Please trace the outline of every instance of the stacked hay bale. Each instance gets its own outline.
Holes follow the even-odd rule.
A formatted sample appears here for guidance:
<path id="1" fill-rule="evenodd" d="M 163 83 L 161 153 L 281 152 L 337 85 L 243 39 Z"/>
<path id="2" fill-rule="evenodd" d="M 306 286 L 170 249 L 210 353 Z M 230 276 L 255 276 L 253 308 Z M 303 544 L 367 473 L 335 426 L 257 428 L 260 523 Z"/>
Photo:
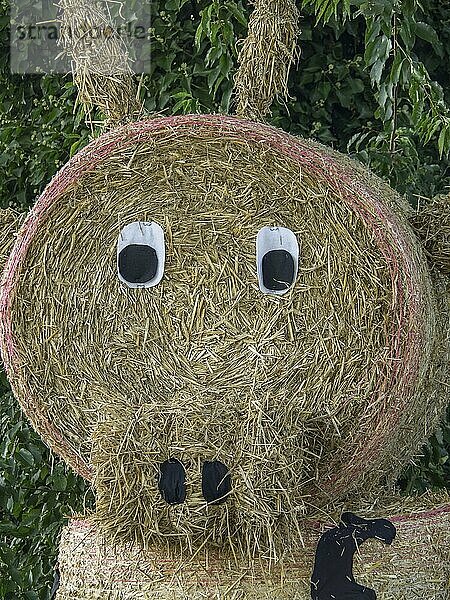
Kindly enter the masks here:
<path id="1" fill-rule="evenodd" d="M 59 562 L 62 584 L 58 594 L 58 600 L 87 600 L 102 599 L 119 600 L 144 599 L 199 600 L 206 598 L 213 600 L 308 600 L 310 596 L 310 582 L 317 538 L 325 526 L 318 522 L 310 523 L 303 551 L 274 565 L 261 560 L 247 563 L 221 550 L 204 548 L 194 555 L 184 556 L 177 553 L 170 546 L 144 552 L 136 547 L 105 545 L 92 524 L 86 521 L 73 520 L 63 532 Z M 450 548 L 448 544 L 448 532 L 450 528 L 450 496 L 429 496 L 414 504 L 413 512 L 396 516 L 395 510 L 408 510 L 404 499 L 392 499 L 384 505 L 397 529 L 397 537 L 392 546 L 386 549 L 376 540 L 367 542 L 359 548 L 354 571 L 359 582 L 376 590 L 378 600 L 409 600 L 413 597 L 425 597 L 430 600 L 447 600 L 450 596 Z M 372 509 L 364 511 L 367 517 L 376 517 L 383 513 Z"/>

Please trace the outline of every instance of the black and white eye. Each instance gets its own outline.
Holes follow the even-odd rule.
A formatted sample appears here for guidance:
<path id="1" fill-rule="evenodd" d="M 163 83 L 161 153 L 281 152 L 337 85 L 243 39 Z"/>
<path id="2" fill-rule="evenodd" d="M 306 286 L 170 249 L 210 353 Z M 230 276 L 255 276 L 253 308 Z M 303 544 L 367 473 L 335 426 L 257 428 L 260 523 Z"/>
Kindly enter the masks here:
<path id="1" fill-rule="evenodd" d="M 297 276 L 299 255 L 299 247 L 295 234 L 289 229 L 282 227 L 264 227 L 258 232 L 256 244 L 257 270 L 259 287 L 262 293 L 280 295 L 286 293 L 294 283 Z"/>
<path id="2" fill-rule="evenodd" d="M 161 281 L 164 271 L 165 256 L 164 233 L 160 225 L 154 222 L 144 222 L 138 221 L 126 225 L 120 232 L 117 244 L 117 266 L 119 279 L 130 288 L 146 288 L 155 286 Z"/>

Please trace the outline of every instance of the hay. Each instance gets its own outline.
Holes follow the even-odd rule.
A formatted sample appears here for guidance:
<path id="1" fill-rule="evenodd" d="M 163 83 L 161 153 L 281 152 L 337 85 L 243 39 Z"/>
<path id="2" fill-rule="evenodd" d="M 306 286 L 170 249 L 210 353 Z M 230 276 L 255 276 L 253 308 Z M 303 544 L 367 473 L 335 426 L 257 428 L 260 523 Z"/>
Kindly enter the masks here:
<path id="1" fill-rule="evenodd" d="M 410 220 L 418 235 L 423 241 L 430 262 L 444 274 L 450 275 L 450 194 L 448 195 L 440 195 L 418 207 L 418 211 Z"/>
<path id="2" fill-rule="evenodd" d="M 296 555 L 284 557 L 282 561 L 275 563 L 262 559 L 248 563 L 224 551 L 202 548 L 194 557 L 176 553 L 169 546 L 153 547 L 144 552 L 135 548 L 107 545 L 89 521 L 72 520 L 63 531 L 59 558 L 61 584 L 57 600 L 153 600 L 157 599 L 184 600 L 310 600 L 309 581 L 312 571 L 316 544 L 326 525 L 322 522 L 309 523 L 304 535 L 305 547 Z M 385 546 L 375 540 L 364 543 L 355 557 L 355 576 L 358 582 L 376 590 L 378 600 L 409 600 L 421 597 L 431 600 L 449 600 L 450 593 L 450 497 L 436 497 L 384 500 L 385 508 L 395 511 L 391 517 L 397 529 L 397 536 L 392 546 Z M 363 515 L 369 518 L 388 515 L 378 509 L 365 510 Z M 408 504 L 416 507 L 411 513 Z"/>
<path id="3" fill-rule="evenodd" d="M 0 274 L 3 269 L 4 265 L 11 250 L 14 245 L 16 236 L 21 224 L 26 216 L 25 213 L 20 213 L 13 209 L 9 208 L 7 209 L 0 209 Z"/>
<path id="4" fill-rule="evenodd" d="M 447 403 L 441 388 L 449 383 L 445 339 L 436 318 L 434 295 L 425 259 L 394 192 L 340 155 L 263 125 L 227 117 L 201 115 L 159 119 L 133 124 L 99 138 L 74 158 L 49 185 L 23 227 L 11 259 L 1 300 L 2 351 L 14 391 L 41 436 L 80 473 L 96 482 L 98 523 L 109 538 L 136 541 L 145 545 L 173 539 L 188 551 L 202 543 L 230 545 L 242 555 L 274 558 L 301 547 L 302 521 L 318 507 L 326 508 L 354 489 L 371 495 L 387 472 L 392 479 L 436 425 Z M 128 290 L 119 283 L 115 265 L 115 247 L 121 226 L 136 220 L 154 220 L 164 226 L 168 264 L 161 284 L 150 290 Z M 280 297 L 262 296 L 256 280 L 255 239 L 259 228 L 278 223 L 293 229 L 302 245 L 299 276 L 292 292 Z M 222 507 L 206 506 L 200 495 L 200 462 L 219 459 L 230 468 L 234 491 Z M 187 504 L 168 508 L 161 500 L 157 485 L 158 464 L 173 456 L 183 461 L 187 470 Z"/>
<path id="5" fill-rule="evenodd" d="M 254 0 L 255 7 L 249 19 L 247 38 L 243 41 L 238 57 L 239 66 L 234 77 L 234 91 L 237 107 L 236 111 L 239 116 L 244 116 L 257 120 L 262 120 L 267 114 L 274 99 L 281 97 L 285 99 L 289 97 L 287 85 L 290 67 L 299 54 L 296 47 L 299 33 L 299 12 L 293 0 Z"/>
<path id="6" fill-rule="evenodd" d="M 95 0 L 60 0 L 59 4 L 61 11 L 61 41 L 67 54 L 71 58 L 74 81 L 78 89 L 78 102 L 84 105 L 88 120 L 92 120 L 92 112 L 96 106 L 107 118 L 105 125 L 112 127 L 123 121 L 136 119 L 143 114 L 143 107 L 138 98 L 138 88 L 133 78 L 127 46 L 117 33 L 105 7 L 103 2 Z"/>

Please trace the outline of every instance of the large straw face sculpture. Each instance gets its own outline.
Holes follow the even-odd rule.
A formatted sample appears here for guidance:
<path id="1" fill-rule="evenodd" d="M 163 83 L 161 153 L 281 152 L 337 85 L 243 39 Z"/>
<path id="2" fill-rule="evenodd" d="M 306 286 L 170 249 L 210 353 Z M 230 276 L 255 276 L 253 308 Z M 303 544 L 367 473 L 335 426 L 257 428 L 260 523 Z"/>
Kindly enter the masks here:
<path id="1" fill-rule="evenodd" d="M 230 542 L 248 553 L 274 556 L 282 549 L 301 546 L 301 519 L 353 491 L 371 492 L 386 471 L 395 476 L 439 417 L 445 402 L 433 382 L 439 330 L 428 269 L 398 197 L 389 188 L 344 157 L 261 124 L 230 117 L 196 116 L 157 119 L 136 123 L 99 138 L 77 156 L 50 183 L 23 226 L 6 269 L 1 301 L 3 356 L 16 394 L 39 433 L 80 473 L 93 480 L 97 491 L 97 520 L 105 534 L 146 544 L 168 537 L 186 544 Z M 159 224 L 163 232 L 165 255 L 163 278 L 156 286 L 133 289 L 118 279 L 116 252 L 123 228 L 135 222 Z M 290 229 L 299 244 L 298 275 L 285 294 L 264 294 L 258 285 L 256 239 L 262 227 Z M 160 488 L 165 468 L 178 470 L 179 481 L 172 498 Z M 208 503 L 207 470 L 222 493 L 221 503 Z"/>

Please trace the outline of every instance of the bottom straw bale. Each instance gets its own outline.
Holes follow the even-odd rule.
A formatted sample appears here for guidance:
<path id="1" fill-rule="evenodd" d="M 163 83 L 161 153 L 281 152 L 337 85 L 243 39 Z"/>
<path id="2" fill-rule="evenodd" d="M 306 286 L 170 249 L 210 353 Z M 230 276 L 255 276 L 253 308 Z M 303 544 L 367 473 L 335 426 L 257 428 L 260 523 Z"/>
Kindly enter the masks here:
<path id="1" fill-rule="evenodd" d="M 63 531 L 59 559 L 61 583 L 56 600 L 257 600 L 307 600 L 311 598 L 309 581 L 312 571 L 316 544 L 325 525 L 314 522 L 305 538 L 305 550 L 300 556 L 286 558 L 274 566 L 259 560 L 249 564 L 211 549 L 204 549 L 191 556 L 183 556 L 168 548 L 161 547 L 143 552 L 135 548 L 109 547 L 104 544 L 92 524 L 86 520 L 72 520 Z M 370 540 L 360 547 L 354 562 L 354 571 L 357 581 L 376 590 L 378 600 L 409 600 L 416 597 L 431 600 L 450 600 L 450 503 L 429 509 L 422 506 L 422 512 L 413 511 L 391 517 L 397 529 L 397 537 L 389 548 L 376 540 Z M 364 510 L 365 517 L 379 517 L 379 511 L 372 515 Z"/>

